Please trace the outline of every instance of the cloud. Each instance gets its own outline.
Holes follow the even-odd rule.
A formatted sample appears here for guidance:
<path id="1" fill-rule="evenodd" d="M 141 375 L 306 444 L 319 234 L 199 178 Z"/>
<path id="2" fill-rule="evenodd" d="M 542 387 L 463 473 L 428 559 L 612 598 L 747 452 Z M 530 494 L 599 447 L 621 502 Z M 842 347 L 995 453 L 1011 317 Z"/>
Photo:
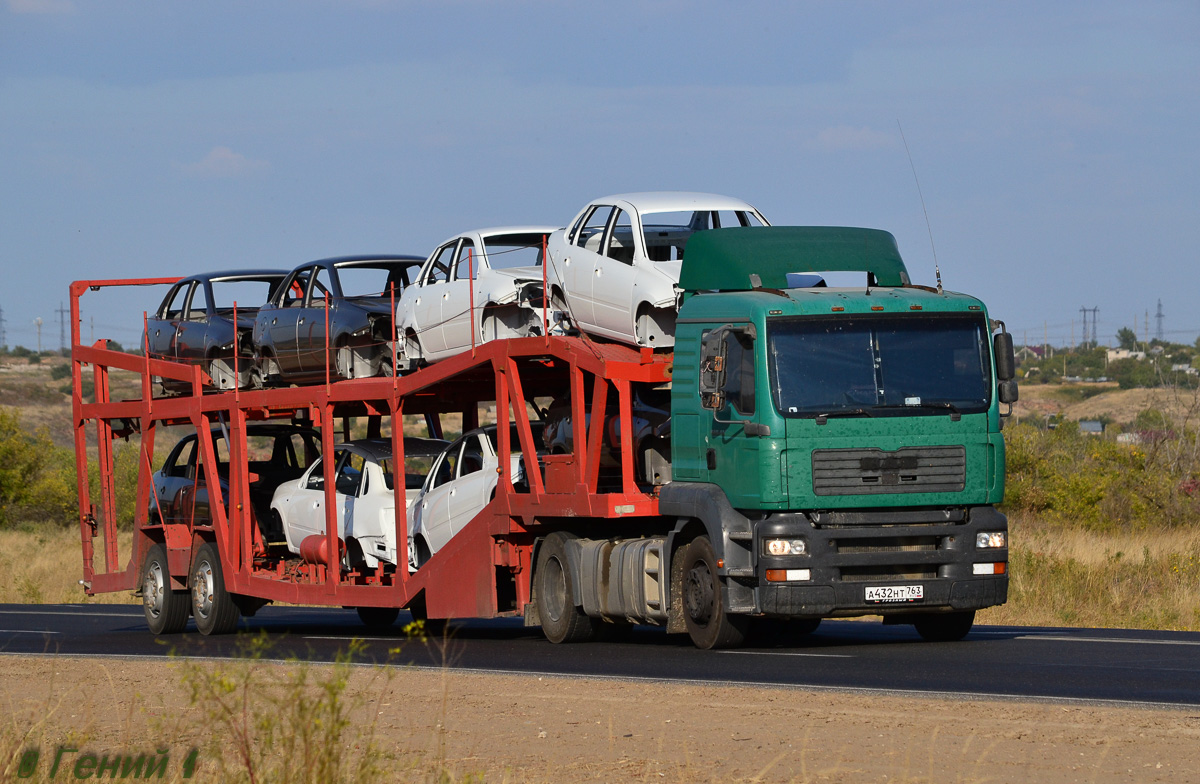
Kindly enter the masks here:
<path id="1" fill-rule="evenodd" d="M 895 142 L 893 135 L 873 130 L 867 127 L 857 128 L 846 126 L 836 126 L 821 130 L 816 137 L 817 146 L 827 150 L 863 150 L 878 149 L 892 146 Z"/>
<path id="2" fill-rule="evenodd" d="M 13 13 L 40 14 L 60 14 L 75 13 L 75 4 L 69 0 L 7 0 L 8 9 Z"/>
<path id="3" fill-rule="evenodd" d="M 229 178 L 244 176 L 268 168 L 268 162 L 251 159 L 224 146 L 214 147 L 201 161 L 181 165 L 180 169 L 187 175 L 206 179 Z"/>

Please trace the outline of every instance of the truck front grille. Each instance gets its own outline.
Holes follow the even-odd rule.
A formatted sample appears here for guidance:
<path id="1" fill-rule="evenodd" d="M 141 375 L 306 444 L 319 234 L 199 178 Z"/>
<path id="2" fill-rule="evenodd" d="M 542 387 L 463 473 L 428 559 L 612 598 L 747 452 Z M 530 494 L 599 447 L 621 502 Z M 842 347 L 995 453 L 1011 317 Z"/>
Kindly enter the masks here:
<path id="1" fill-rule="evenodd" d="M 883 552 L 926 552 L 938 550 L 941 537 L 905 537 L 893 539 L 883 538 L 874 539 L 834 540 L 834 546 L 838 554 L 878 553 Z"/>
<path id="2" fill-rule="evenodd" d="M 863 495 L 911 493 L 961 492 L 965 486 L 965 448 L 961 446 L 909 447 L 890 452 L 878 449 L 821 449 L 812 451 L 813 492 L 818 496 Z"/>
<path id="3" fill-rule="evenodd" d="M 858 582 L 900 580 L 921 580 L 936 579 L 938 570 L 915 566 L 860 566 L 858 567 L 841 567 L 840 572 L 840 578 L 842 582 Z"/>

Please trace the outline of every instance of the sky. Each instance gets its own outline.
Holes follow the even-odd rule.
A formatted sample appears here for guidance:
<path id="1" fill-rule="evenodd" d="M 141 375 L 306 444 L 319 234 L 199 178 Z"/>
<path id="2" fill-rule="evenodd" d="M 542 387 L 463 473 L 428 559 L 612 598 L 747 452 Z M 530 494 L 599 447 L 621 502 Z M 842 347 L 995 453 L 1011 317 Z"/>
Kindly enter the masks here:
<path id="1" fill-rule="evenodd" d="M 1154 337 L 1160 299 L 1164 338 L 1191 344 L 1200 328 L 1200 2 L 1179 2 L 865 2 L 562 2 L 547 0 L 205 0 L 0 0 L 0 306 L 7 345 L 37 346 L 35 319 L 43 319 L 41 347 L 59 348 L 59 314 L 72 280 L 165 277 L 241 267 L 291 268 L 310 259 L 356 253 L 429 253 L 441 241 L 465 229 L 514 224 L 567 224 L 591 198 L 634 190 L 697 190 L 743 197 L 776 225 L 864 225 L 893 232 L 915 282 L 933 284 L 935 255 L 946 288 L 977 295 L 1022 343 L 1082 341 L 1083 308 L 1096 308 L 1097 338 L 1111 345 L 1123 325 Z M 142 313 L 158 307 L 164 286 L 85 293 L 83 339 L 140 340 Z"/>

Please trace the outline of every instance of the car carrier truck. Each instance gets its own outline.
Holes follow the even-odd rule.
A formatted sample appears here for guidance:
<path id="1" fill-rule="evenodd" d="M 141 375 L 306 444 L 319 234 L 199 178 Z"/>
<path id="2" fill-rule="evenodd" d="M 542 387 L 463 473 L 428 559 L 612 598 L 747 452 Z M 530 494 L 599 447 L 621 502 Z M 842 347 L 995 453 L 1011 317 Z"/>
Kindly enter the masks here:
<path id="1" fill-rule="evenodd" d="M 891 234 L 877 230 L 822 227 L 753 227 L 699 231 L 688 243 L 672 353 L 571 337 L 544 336 L 492 341 L 412 373 L 278 389 L 213 391 L 200 368 L 80 344 L 80 296 L 104 286 L 174 283 L 176 278 L 77 282 L 72 286 L 74 413 L 85 590 L 140 592 L 152 631 L 181 632 L 192 615 L 202 633 L 227 633 L 269 601 L 356 608 L 366 624 L 390 625 L 402 608 L 427 619 L 521 616 L 554 643 L 585 641 L 604 629 L 646 623 L 689 635 L 701 649 L 740 645 L 755 623 L 774 630 L 810 631 L 822 618 L 881 615 L 886 623 L 910 623 L 927 640 L 956 640 L 969 633 L 976 611 L 1007 600 L 1007 519 L 994 508 L 1004 494 L 1003 407 L 1017 400 L 1011 337 L 977 298 L 912 284 Z M 332 461 L 325 461 L 325 545 L 297 556 L 264 535 L 251 503 L 247 423 L 289 420 L 318 429 L 325 455 L 363 419 L 374 436 L 390 431 L 395 465 L 404 466 L 404 415 L 422 415 L 428 436 L 439 438 L 450 414 L 467 431 L 495 409 L 499 480 L 493 500 L 422 565 L 353 562 L 337 532 Z M 156 432 L 180 425 L 199 434 L 197 483 L 208 488 L 207 514 L 163 519 L 150 514 Z M 114 480 L 114 439 L 128 438 L 140 464 L 131 553 L 119 553 Z M 670 438 L 633 440 L 636 392 L 645 388 L 670 389 Z M 571 446 L 551 452 L 535 439 L 540 400 L 569 400 Z M 111 373 L 137 374 L 142 394 L 131 400 L 111 400 Z M 834 272 L 859 272 L 861 286 L 830 288 L 824 278 Z M 154 377 L 191 389 L 173 397 L 154 397 Z M 397 544 L 411 540 L 405 513 L 392 519 Z M 224 432 L 229 455 L 216 454 L 210 432 Z M 94 400 L 82 397 L 84 370 L 94 374 Z M 396 481 L 394 510 L 404 510 L 404 482 Z M 522 480 L 514 484 L 512 455 L 519 451 Z M 87 480 L 90 454 L 99 462 L 96 481 Z"/>

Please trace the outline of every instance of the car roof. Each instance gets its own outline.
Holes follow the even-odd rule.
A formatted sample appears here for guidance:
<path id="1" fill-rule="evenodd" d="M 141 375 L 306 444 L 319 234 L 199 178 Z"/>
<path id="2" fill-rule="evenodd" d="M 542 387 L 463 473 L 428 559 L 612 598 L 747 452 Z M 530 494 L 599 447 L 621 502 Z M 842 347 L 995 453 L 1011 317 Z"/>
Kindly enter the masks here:
<path id="1" fill-rule="evenodd" d="M 303 263 L 297 266 L 297 268 L 309 266 L 316 264 L 335 267 L 368 265 L 374 262 L 424 262 L 425 256 L 403 255 L 358 255 L 354 256 L 343 256 L 320 259 Z"/>
<path id="2" fill-rule="evenodd" d="M 516 225 L 512 226 L 491 227 L 479 229 L 472 229 L 458 233 L 438 243 L 438 249 L 461 238 L 479 235 L 485 240 L 496 235 L 513 234 L 544 234 L 548 235 L 557 231 L 562 227 L 545 225 Z"/>
<path id="3" fill-rule="evenodd" d="M 375 461 L 390 459 L 393 455 L 392 438 L 365 438 L 342 443 L 335 446 L 335 450 L 346 450 L 358 453 Z M 404 449 L 406 457 L 431 457 L 439 454 L 451 443 L 445 440 L 414 437 L 404 437 Z"/>
<path id="4" fill-rule="evenodd" d="M 676 191 L 654 191 L 617 194 L 594 199 L 588 204 L 611 204 L 618 201 L 629 202 L 641 212 L 724 210 L 752 210 L 758 212 L 752 205 L 738 198 L 711 193 Z"/>
<path id="5" fill-rule="evenodd" d="M 288 274 L 289 270 L 271 269 L 242 269 L 238 270 L 229 270 L 203 273 L 191 275 L 181 279 L 181 281 L 199 280 L 222 281 L 245 279 L 251 279 L 267 277 L 276 277 L 281 279 Z"/>

